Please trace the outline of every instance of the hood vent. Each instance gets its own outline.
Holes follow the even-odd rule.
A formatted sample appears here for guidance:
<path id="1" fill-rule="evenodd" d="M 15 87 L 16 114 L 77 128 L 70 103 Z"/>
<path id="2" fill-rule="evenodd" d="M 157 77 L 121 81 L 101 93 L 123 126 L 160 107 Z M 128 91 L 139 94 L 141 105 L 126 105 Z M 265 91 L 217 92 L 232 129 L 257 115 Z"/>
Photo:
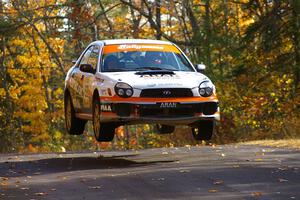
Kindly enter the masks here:
<path id="1" fill-rule="evenodd" d="M 170 75 L 174 75 L 176 74 L 172 71 L 168 70 L 144 70 L 146 71 L 141 71 L 134 73 L 137 75 L 166 75 L 164 74 Z"/>

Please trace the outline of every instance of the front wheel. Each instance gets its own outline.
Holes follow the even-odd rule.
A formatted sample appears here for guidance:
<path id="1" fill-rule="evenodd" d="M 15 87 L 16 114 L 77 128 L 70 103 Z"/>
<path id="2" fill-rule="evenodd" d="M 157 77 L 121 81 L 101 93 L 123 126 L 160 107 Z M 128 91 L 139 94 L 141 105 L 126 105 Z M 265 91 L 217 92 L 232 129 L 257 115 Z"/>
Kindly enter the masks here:
<path id="1" fill-rule="evenodd" d="M 71 96 L 68 94 L 66 94 L 64 104 L 65 102 L 65 123 L 67 131 L 70 135 L 79 135 L 83 134 L 85 128 L 86 120 L 83 120 L 76 117 L 74 108 L 72 103 Z"/>
<path id="2" fill-rule="evenodd" d="M 201 140 L 211 140 L 212 134 L 213 134 L 214 126 L 215 122 L 213 121 L 201 121 L 197 123 L 197 126 L 192 128 L 192 132 L 194 139 L 198 141 Z"/>
<path id="3" fill-rule="evenodd" d="M 100 142 L 108 142 L 113 140 L 115 132 L 115 128 L 116 128 L 113 123 L 101 123 L 100 118 L 101 112 L 100 108 L 100 104 L 99 99 L 94 99 L 93 106 L 93 126 L 95 139 Z"/>

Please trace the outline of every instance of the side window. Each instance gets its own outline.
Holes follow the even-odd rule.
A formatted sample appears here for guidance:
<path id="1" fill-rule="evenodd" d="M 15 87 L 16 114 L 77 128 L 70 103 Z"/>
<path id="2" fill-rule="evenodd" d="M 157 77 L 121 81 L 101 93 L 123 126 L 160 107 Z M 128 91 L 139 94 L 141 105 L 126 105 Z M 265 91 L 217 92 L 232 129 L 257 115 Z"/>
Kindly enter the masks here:
<path id="1" fill-rule="evenodd" d="M 93 66 L 95 73 L 96 71 L 98 61 L 99 51 L 100 50 L 99 46 L 94 46 L 92 50 L 88 59 L 88 64 L 90 64 Z"/>
<path id="2" fill-rule="evenodd" d="M 93 48 L 93 46 L 91 46 L 85 53 L 82 58 L 79 64 L 79 66 L 82 64 L 88 64 L 88 61 Z"/>

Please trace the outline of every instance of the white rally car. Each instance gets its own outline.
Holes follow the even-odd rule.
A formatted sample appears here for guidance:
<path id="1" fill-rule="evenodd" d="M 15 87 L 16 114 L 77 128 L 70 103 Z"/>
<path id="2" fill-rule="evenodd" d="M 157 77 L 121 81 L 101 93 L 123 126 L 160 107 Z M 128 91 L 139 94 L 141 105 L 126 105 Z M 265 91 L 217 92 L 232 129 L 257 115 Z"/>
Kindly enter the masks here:
<path id="1" fill-rule="evenodd" d="M 116 128 L 123 125 L 145 123 L 156 124 L 157 130 L 160 134 L 173 133 L 175 125 L 187 125 L 191 127 L 193 135 L 196 140 L 209 140 L 213 132 L 215 121 L 220 118 L 215 86 L 208 77 L 200 73 L 206 66 L 197 64 L 196 69 L 186 56 L 175 44 L 166 41 L 129 39 L 127 40 L 108 40 L 92 42 L 83 52 L 72 68 L 68 71 L 65 83 L 65 116 L 66 128 L 69 134 L 78 135 L 83 133 L 87 120 L 92 120 L 95 137 L 98 141 L 111 141 L 114 137 Z"/>

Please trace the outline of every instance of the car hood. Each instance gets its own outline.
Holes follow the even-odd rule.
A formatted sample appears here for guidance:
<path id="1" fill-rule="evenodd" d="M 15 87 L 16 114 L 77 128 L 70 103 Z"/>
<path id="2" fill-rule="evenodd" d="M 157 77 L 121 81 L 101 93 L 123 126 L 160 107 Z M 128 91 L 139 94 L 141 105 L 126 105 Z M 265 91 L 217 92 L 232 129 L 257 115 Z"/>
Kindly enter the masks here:
<path id="1" fill-rule="evenodd" d="M 124 82 L 130 85 L 134 88 L 140 89 L 149 88 L 191 88 L 198 87 L 200 83 L 206 80 L 210 80 L 206 76 L 200 73 L 196 72 L 179 72 L 175 71 L 173 75 L 167 74 L 157 74 L 153 75 L 145 74 L 141 75 L 134 72 L 114 72 L 102 73 L 104 79 L 114 82 Z"/>

